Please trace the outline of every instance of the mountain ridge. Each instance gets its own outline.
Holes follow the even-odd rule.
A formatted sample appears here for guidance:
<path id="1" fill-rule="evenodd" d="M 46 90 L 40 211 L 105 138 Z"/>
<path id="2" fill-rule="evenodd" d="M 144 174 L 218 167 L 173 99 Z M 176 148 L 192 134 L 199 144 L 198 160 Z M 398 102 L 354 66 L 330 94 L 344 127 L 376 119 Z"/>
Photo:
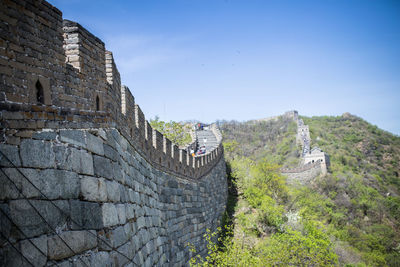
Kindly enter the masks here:
<path id="1" fill-rule="evenodd" d="M 249 189 L 252 193 L 255 189 L 251 181 L 258 181 L 258 188 L 265 185 L 254 177 L 255 167 L 266 163 L 291 168 L 300 164 L 301 147 L 296 144 L 296 126 L 293 120 L 282 115 L 273 120 L 262 121 L 234 122 L 219 122 L 224 139 L 224 145 L 228 162 L 239 187 L 239 203 L 234 218 L 235 231 L 260 234 L 247 234 L 249 240 L 253 240 L 254 245 L 249 245 L 250 251 L 256 248 L 258 244 L 272 240 L 275 235 L 284 235 L 288 229 L 279 234 L 273 234 L 290 221 L 288 213 L 298 214 L 302 221 L 321 224 L 320 228 L 326 233 L 337 256 L 339 265 L 352 264 L 359 267 L 365 264 L 371 266 L 398 266 L 400 253 L 400 196 L 400 181 L 399 176 L 400 164 L 400 137 L 379 128 L 358 117 L 347 112 L 339 116 L 315 116 L 311 117 L 299 116 L 310 128 L 311 145 L 320 147 L 330 155 L 331 163 L 328 175 L 311 180 L 306 186 L 288 186 L 288 203 L 276 198 L 274 204 L 266 204 L 261 195 L 247 194 Z M 254 214 L 261 214 L 266 205 L 269 211 L 265 215 L 267 219 L 262 220 Z M 311 233 L 300 230 L 304 238 L 309 238 Z M 279 208 L 283 215 L 279 216 L 271 211 Z M 243 207 L 248 207 L 256 212 L 241 212 L 249 209 Z M 271 232 L 262 229 L 276 229 Z M 271 220 L 279 223 L 271 224 Z M 268 176 L 269 171 L 263 173 Z"/>

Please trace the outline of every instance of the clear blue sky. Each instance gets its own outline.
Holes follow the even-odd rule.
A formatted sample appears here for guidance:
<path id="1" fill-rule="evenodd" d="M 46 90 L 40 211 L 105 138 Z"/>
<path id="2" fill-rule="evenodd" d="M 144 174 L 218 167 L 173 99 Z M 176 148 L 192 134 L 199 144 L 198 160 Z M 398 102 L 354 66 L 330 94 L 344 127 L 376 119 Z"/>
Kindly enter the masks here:
<path id="1" fill-rule="evenodd" d="M 179 120 L 197 119 L 208 122 L 220 119 L 250 120 L 281 114 L 286 111 L 296 109 L 302 115 L 338 115 L 347 112 L 357 115 L 384 129 L 400 136 L 400 1 L 336 0 L 307 1 L 265 0 L 176 0 L 108 1 L 49 0 L 63 12 L 63 17 L 78 22 L 105 42 L 107 49 L 113 52 L 123 83 L 129 87 L 148 119 L 158 115 L 165 120 Z"/>

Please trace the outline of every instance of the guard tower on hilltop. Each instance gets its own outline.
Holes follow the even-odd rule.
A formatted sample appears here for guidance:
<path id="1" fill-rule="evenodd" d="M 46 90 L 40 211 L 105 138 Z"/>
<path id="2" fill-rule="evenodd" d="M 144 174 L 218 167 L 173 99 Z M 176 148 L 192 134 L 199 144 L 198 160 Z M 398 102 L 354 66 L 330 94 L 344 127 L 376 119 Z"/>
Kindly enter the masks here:
<path id="1" fill-rule="evenodd" d="M 315 147 L 310 151 L 311 152 L 304 155 L 304 164 L 308 164 L 313 163 L 320 162 L 321 168 L 321 173 L 322 175 L 326 175 L 327 174 L 327 170 L 330 164 L 329 156 L 322 150 L 318 147 Z"/>

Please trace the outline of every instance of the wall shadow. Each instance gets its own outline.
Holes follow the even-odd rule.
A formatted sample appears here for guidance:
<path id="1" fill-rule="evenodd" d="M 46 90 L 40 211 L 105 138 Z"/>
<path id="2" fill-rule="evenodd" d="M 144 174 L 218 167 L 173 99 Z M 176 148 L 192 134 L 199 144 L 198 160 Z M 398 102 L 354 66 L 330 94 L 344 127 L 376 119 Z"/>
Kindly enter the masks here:
<path id="1" fill-rule="evenodd" d="M 218 245 L 221 249 L 223 247 L 223 243 L 221 241 L 233 236 L 234 228 L 234 214 L 238 201 L 238 193 L 236 181 L 232 175 L 232 171 L 230 163 L 226 161 L 226 168 L 228 188 L 228 196 L 226 205 L 226 209 L 222 219 L 220 236 Z"/>

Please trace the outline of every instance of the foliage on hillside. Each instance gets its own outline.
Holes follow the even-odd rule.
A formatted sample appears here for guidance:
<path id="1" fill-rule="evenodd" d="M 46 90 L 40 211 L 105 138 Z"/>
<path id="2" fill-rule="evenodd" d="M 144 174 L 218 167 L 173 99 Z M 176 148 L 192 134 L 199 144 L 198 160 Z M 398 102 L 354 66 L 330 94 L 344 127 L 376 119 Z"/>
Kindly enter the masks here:
<path id="1" fill-rule="evenodd" d="M 331 175 L 317 180 L 314 188 L 330 202 L 329 212 L 322 212 L 321 217 L 326 215 L 326 221 L 335 231 L 336 238 L 346 241 L 357 250 L 361 252 L 362 258 L 366 264 L 400 266 L 400 180 L 399 176 L 400 164 L 400 138 L 382 130 L 357 117 L 347 114 L 337 117 L 321 117 L 303 118 L 304 122 L 310 126 L 310 133 L 313 141 L 331 156 Z"/>
<path id="2" fill-rule="evenodd" d="M 232 157 L 238 156 L 247 157 L 257 161 L 262 159 L 275 164 L 290 166 L 296 166 L 298 163 L 298 159 L 301 149 L 295 144 L 295 136 L 297 129 L 296 123 L 291 119 L 282 116 L 278 120 L 262 121 L 250 121 L 241 123 L 234 121 L 227 122 L 225 121 L 216 122 L 222 131 L 224 141 L 225 151 Z"/>
<path id="3" fill-rule="evenodd" d="M 317 220 L 305 219 L 301 221 L 301 226 L 286 213 L 287 207 L 296 197 L 285 184 L 285 179 L 279 172 L 278 165 L 272 165 L 264 161 L 256 162 L 247 158 L 237 158 L 231 161 L 232 171 L 231 175 L 235 182 L 241 196 L 236 210 L 234 228 L 228 227 L 229 234 L 221 235 L 219 241 L 223 246 L 221 250 L 210 236 L 206 236 L 209 242 L 209 256 L 204 259 L 198 257 L 191 260 L 191 266 L 274 266 L 278 265 L 287 266 L 329 266 L 336 265 L 337 259 L 333 245 L 328 236 L 326 227 Z"/>
<path id="4" fill-rule="evenodd" d="M 196 258 L 191 261 L 193 265 L 207 266 L 214 264 L 220 266 L 259 266 L 272 265 L 319 266 L 341 265 L 352 266 L 400 266 L 400 219 L 399 176 L 400 138 L 389 133 L 385 132 L 357 117 L 347 114 L 339 117 L 321 117 L 303 118 L 304 122 L 309 125 L 313 145 L 317 145 L 331 156 L 330 175 L 318 178 L 307 186 L 288 186 L 278 170 L 278 165 L 295 166 L 299 149 L 295 143 L 296 124 L 283 117 L 276 121 L 239 123 L 235 122 L 219 123 L 224 139 L 225 154 L 238 195 L 230 234 L 221 235 L 220 246 L 211 246 L 209 258 L 204 261 Z"/>
<path id="5" fill-rule="evenodd" d="M 378 128 L 355 116 L 346 113 L 344 116 L 334 117 L 321 117 L 303 118 L 305 124 L 309 124 L 311 137 L 315 144 L 324 149 L 331 156 L 331 170 L 333 174 L 350 172 L 358 174 L 366 174 L 365 178 L 370 180 L 370 186 L 374 187 L 374 184 L 382 190 L 384 190 L 380 193 L 388 193 L 394 187 L 398 193 L 400 190 L 400 181 L 399 177 L 400 163 L 400 138 Z"/>
<path id="6" fill-rule="evenodd" d="M 192 139 L 190 134 L 191 128 L 191 126 L 187 124 L 183 124 L 175 121 L 165 122 L 158 119 L 160 118 L 156 116 L 155 119 L 150 119 L 149 123 L 150 123 L 151 127 L 155 129 L 161 133 L 165 136 L 175 144 L 179 146 L 184 146 L 192 142 Z"/>

